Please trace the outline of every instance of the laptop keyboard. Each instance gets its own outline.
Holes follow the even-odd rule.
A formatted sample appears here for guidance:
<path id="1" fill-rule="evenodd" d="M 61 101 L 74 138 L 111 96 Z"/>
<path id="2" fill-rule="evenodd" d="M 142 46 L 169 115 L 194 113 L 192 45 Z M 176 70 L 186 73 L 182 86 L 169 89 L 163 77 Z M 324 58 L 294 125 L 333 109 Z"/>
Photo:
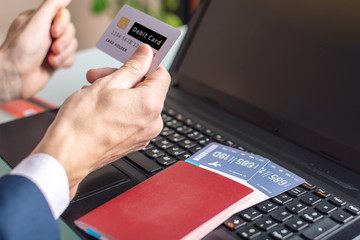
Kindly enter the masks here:
<path id="1" fill-rule="evenodd" d="M 218 142 L 228 146 L 235 147 L 241 150 L 247 150 L 241 146 L 240 146 L 218 134 L 214 133 L 211 129 L 205 127 L 200 124 L 195 122 L 181 114 L 177 113 L 172 109 L 165 108 L 162 114 L 162 117 L 164 124 L 162 131 L 158 136 L 151 140 L 150 144 L 141 150 L 142 151 L 132 153 L 126 156 L 132 163 L 134 163 L 144 171 L 149 174 L 153 174 L 166 167 L 169 166 L 177 161 L 185 160 L 198 151 L 203 147 L 212 142 Z"/>
<path id="2" fill-rule="evenodd" d="M 360 208 L 345 201 L 309 183 L 303 184 L 264 202 L 258 204 L 232 216 L 222 225 L 232 234 L 240 239 L 321 239 L 338 229 L 344 227 L 348 224 L 359 220 Z"/>
<path id="3" fill-rule="evenodd" d="M 309 183 L 305 183 L 279 195 L 240 212 L 232 216 L 219 227 L 236 239 L 320 239 L 349 224 L 359 220 L 360 216 L 360 209 L 359 207 L 347 202 L 323 189 Z M 185 160 L 211 142 L 217 142 L 245 151 L 250 151 L 200 124 L 169 108 L 165 107 L 162 113 L 162 117 L 164 124 L 163 130 L 158 136 L 151 140 L 150 144 L 140 151 L 129 154 L 125 157 L 131 162 L 142 169 L 147 174 L 154 174 L 171 165 L 178 161 Z"/>

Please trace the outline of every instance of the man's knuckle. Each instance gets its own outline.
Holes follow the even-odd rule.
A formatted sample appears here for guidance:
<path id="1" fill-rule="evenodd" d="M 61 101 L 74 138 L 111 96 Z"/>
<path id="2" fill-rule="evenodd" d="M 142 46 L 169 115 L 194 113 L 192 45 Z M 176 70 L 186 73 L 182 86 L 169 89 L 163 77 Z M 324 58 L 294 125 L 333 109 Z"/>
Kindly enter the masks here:
<path id="1" fill-rule="evenodd" d="M 155 138 L 158 134 L 159 135 L 163 128 L 163 122 L 161 118 L 159 117 L 156 122 L 154 128 L 154 136 Z"/>
<path id="2" fill-rule="evenodd" d="M 154 98 L 149 97 L 145 100 L 145 113 L 148 115 L 152 116 L 153 118 L 158 116 L 159 115 L 160 115 L 162 108 L 162 104 Z"/>
<path id="3" fill-rule="evenodd" d="M 141 62 L 132 60 L 130 60 L 125 64 L 123 65 L 123 69 L 133 75 L 138 75 L 142 73 L 144 68 L 143 64 Z"/>
<path id="4" fill-rule="evenodd" d="M 159 135 L 163 128 L 163 123 L 161 119 L 157 118 L 155 121 L 151 121 L 151 123 L 149 125 L 146 129 L 146 135 L 145 139 L 150 140 L 154 138 Z"/>

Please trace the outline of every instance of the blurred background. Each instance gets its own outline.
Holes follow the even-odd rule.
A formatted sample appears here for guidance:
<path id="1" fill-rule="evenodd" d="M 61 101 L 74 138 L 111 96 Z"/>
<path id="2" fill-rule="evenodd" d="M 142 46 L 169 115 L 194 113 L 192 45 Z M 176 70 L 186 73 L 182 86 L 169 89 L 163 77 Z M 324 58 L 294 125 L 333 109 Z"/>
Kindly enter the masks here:
<path id="1" fill-rule="evenodd" d="M 189 20 L 193 11 L 200 0 L 73 0 L 69 6 L 72 16 L 72 20 L 77 28 L 77 37 L 79 41 L 79 50 L 94 47 L 96 43 L 120 8 L 125 3 L 149 14 L 175 27 L 177 27 L 187 23 Z M 2 6 L 0 9 L 0 43 L 2 43 L 6 35 L 8 29 L 12 21 L 23 11 L 29 9 L 33 9 L 37 7 L 41 4 L 42 0 L 12 0 L 10 1 L 3 1 Z"/>

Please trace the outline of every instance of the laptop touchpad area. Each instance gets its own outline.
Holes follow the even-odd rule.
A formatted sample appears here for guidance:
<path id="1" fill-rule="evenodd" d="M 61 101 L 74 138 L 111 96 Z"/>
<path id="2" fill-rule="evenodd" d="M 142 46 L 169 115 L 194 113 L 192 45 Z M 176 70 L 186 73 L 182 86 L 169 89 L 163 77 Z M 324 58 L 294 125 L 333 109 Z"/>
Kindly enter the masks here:
<path id="1" fill-rule="evenodd" d="M 80 200 L 87 197 L 105 190 L 125 183 L 131 180 L 130 178 L 119 170 L 110 164 L 109 164 L 89 174 L 80 184 L 76 195 L 74 200 Z"/>

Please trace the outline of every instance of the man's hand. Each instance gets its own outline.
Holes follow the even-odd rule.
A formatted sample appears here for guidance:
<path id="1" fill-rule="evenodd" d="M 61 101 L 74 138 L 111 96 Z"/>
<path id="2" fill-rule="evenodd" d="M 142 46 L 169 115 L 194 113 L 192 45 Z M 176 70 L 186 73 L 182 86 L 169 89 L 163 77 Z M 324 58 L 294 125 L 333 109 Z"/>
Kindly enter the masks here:
<path id="1" fill-rule="evenodd" d="M 141 45 L 129 61 L 119 69 L 106 68 L 89 71 L 87 75 L 88 80 L 92 85 L 81 89 L 69 97 L 61 107 L 54 121 L 33 153 L 46 153 L 57 159 L 63 166 L 67 174 L 70 186 L 70 197 L 73 198 L 80 182 L 91 172 L 133 151 L 139 150 L 147 145 L 151 139 L 158 135 L 162 128 L 161 112 L 170 82 L 170 77 L 167 71 L 162 67 L 150 75 L 143 79 L 149 68 L 152 60 L 152 49 L 147 45 Z"/>
<path id="2" fill-rule="evenodd" d="M 44 87 L 50 78 L 54 70 L 58 68 L 67 67 L 71 66 L 75 59 L 75 53 L 78 44 L 75 35 L 75 29 L 70 20 L 70 12 L 65 8 L 70 2 L 70 0 L 45 0 L 38 9 L 24 12 L 16 18 L 9 29 L 8 34 L 3 44 L 0 49 L 0 81 L 9 81 L 3 85 L 8 86 L 9 96 L 10 99 L 2 99 L 7 101 L 19 98 L 27 98 L 32 96 Z"/>

